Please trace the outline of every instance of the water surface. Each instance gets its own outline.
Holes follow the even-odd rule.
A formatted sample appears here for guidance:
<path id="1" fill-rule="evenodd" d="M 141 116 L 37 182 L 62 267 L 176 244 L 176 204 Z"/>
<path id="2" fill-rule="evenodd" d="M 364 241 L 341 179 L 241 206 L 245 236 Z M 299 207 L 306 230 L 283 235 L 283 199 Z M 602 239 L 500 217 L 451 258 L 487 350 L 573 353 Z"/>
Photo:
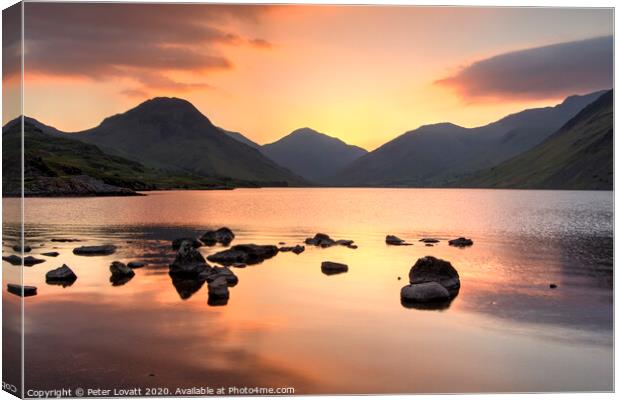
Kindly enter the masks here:
<path id="1" fill-rule="evenodd" d="M 25 388 L 98 387 L 106 388 L 211 386 L 294 387 L 297 393 L 391 393 L 545 391 L 608 391 L 613 389 L 613 278 L 613 192 L 399 189 L 241 189 L 230 191 L 185 191 L 151 192 L 146 196 L 117 198 L 26 199 L 27 240 L 36 255 L 46 251 L 59 251 L 61 256 L 25 270 L 24 283 L 39 287 L 39 295 L 25 299 Z M 359 249 L 307 247 L 303 254 L 282 253 L 258 265 L 233 270 L 239 278 L 226 306 L 209 306 L 206 285 L 172 280 L 167 269 L 174 256 L 169 241 L 182 236 L 194 236 L 225 225 L 237 235 L 233 243 L 296 244 L 320 231 L 335 239 L 354 239 Z M 460 274 L 462 288 L 457 298 L 445 310 L 425 310 L 402 307 L 399 293 L 415 260 L 428 254 L 451 261 Z M 109 280 L 110 262 L 140 260 L 150 263 L 125 285 L 113 287 Z M 66 288 L 45 284 L 44 273 L 65 263 L 75 271 L 79 280 Z M 73 247 L 107 242 L 119 247 L 111 256 L 83 257 L 72 255 Z M 322 260 L 348 263 L 348 273 L 329 276 L 320 273 Z M 476 243 L 466 250 L 450 247 L 445 239 L 468 236 Z M 385 234 L 394 234 L 415 243 L 412 247 L 385 246 Z M 417 240 L 423 237 L 441 238 L 440 244 L 428 248 Z M 10 252 L 11 222 L 5 221 L 5 252 Z M 50 242 L 56 237 L 79 238 L 81 243 Z M 222 250 L 221 245 L 199 249 L 205 255 Z M 5 305 L 20 300 L 4 291 Z M 4 280 L 12 267 L 5 263 Z M 6 206 L 16 199 L 4 199 Z"/>

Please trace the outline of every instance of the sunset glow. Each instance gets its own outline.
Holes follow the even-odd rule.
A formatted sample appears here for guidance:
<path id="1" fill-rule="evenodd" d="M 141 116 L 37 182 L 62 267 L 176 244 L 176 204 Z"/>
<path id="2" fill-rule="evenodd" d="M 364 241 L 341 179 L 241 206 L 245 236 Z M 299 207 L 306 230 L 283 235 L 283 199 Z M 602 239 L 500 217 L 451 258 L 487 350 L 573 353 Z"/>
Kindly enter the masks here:
<path id="1" fill-rule="evenodd" d="M 547 9 L 327 6 L 256 6 L 65 4 L 27 3 L 25 9 L 26 50 L 25 65 L 25 114 L 64 131 L 80 131 L 97 125 L 107 116 L 124 111 L 151 97 L 173 96 L 187 99 L 217 125 L 240 133 L 261 144 L 272 142 L 304 125 L 371 150 L 406 131 L 425 124 L 449 121 L 467 127 L 485 124 L 513 112 L 532 107 L 554 105 L 567 96 L 611 87 L 611 69 L 590 71 L 594 66 L 610 67 L 609 61 L 597 62 L 596 57 L 612 57 L 613 13 L 605 9 Z M 552 44 L 576 42 L 563 47 L 562 66 L 580 58 L 580 41 L 599 37 L 600 47 L 587 46 L 593 53 L 571 71 L 563 71 L 563 82 L 554 82 L 556 65 L 544 64 L 547 49 L 558 50 Z M 542 91 L 540 82 L 530 82 L 515 74 L 528 73 L 530 54 L 542 61 L 549 87 Z M 504 75 L 502 60 L 516 67 Z M 4 114 L 4 123 L 16 116 Z M 522 68 L 512 60 L 524 59 Z M 518 85 L 505 85 L 504 79 Z"/>

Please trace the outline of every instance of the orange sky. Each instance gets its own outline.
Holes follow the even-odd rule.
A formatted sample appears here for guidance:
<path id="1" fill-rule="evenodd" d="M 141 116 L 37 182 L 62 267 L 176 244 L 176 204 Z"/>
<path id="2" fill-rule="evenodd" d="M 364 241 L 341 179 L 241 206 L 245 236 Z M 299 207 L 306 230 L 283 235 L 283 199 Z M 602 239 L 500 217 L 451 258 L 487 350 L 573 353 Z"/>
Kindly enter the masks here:
<path id="1" fill-rule="evenodd" d="M 155 96 L 174 96 L 188 99 L 212 121 L 225 129 L 238 131 L 260 144 L 273 141 L 304 125 L 371 150 L 406 131 L 424 124 L 448 121 L 465 126 L 485 124 L 507 114 L 530 107 L 555 104 L 568 94 L 595 90 L 611 86 L 606 79 L 590 79 L 588 74 L 605 75 L 606 71 L 589 72 L 590 65 L 574 67 L 574 78 L 553 82 L 546 91 L 530 82 L 514 88 L 519 76 L 495 77 L 493 82 L 482 82 L 494 67 L 493 62 L 476 74 L 461 73 L 473 63 L 509 52 L 613 34 L 613 13 L 610 9 L 474 8 L 374 7 L 364 6 L 289 6 L 267 7 L 231 6 L 225 9 L 193 4 L 194 9 L 157 9 L 141 4 L 142 9 L 120 10 L 113 4 L 97 5 L 108 9 L 77 8 L 73 20 L 83 21 L 82 25 L 63 20 L 73 9 L 48 9 L 59 5 L 27 3 L 25 13 L 26 35 L 26 64 L 25 114 L 62 130 L 77 131 L 97 125 L 104 117 L 127 110 L 142 101 Z M 559 74 L 543 64 L 552 81 Z M 4 123 L 17 113 L 8 111 L 3 117 Z M 578 46 L 565 58 L 569 64 Z M 450 83 L 437 82 L 457 75 Z M 584 82 L 577 87 L 566 80 Z"/>

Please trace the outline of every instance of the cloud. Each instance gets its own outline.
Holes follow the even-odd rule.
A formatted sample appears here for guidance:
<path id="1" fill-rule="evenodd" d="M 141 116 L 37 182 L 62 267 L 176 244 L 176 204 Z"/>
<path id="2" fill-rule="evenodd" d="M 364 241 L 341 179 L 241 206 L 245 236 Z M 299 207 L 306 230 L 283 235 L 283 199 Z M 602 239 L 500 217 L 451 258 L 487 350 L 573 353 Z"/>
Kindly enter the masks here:
<path id="1" fill-rule="evenodd" d="M 552 98 L 613 87 L 613 38 L 608 36 L 569 42 L 505 53 L 489 58 L 477 61 L 463 68 L 454 75 L 434 82 L 452 89 L 462 98 L 467 101 L 482 101 L 499 98 L 532 99 Z"/>
<path id="2" fill-rule="evenodd" d="M 249 42 L 252 46 L 259 48 L 269 49 L 273 47 L 272 43 L 264 39 L 260 38 L 256 38 L 249 40 Z"/>
<path id="3" fill-rule="evenodd" d="M 225 27 L 236 23 L 257 24 L 269 6 L 250 6 L 182 4 L 56 3 L 28 3 L 25 10 L 26 38 L 26 73 L 104 80 L 114 78 L 130 78 L 140 86 L 121 91 L 132 96 L 152 90 L 164 89 L 187 90 L 210 87 L 205 83 L 177 82 L 170 78 L 176 72 L 190 72 L 201 79 L 214 70 L 225 70 L 233 68 L 233 62 L 221 52 L 224 46 L 256 46 L 255 39 L 247 38 Z"/>

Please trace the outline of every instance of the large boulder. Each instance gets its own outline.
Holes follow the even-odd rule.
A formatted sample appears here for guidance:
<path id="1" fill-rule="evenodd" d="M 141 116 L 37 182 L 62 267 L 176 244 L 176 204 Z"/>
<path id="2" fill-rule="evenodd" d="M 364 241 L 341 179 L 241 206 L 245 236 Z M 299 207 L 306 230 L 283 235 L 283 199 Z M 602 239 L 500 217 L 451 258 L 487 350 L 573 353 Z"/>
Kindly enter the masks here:
<path id="1" fill-rule="evenodd" d="M 134 276 L 135 272 L 125 264 L 114 260 L 110 266 L 110 270 L 111 274 L 110 281 L 113 286 L 121 286 L 125 284 L 131 280 Z"/>
<path id="2" fill-rule="evenodd" d="M 226 227 L 223 227 L 216 230 L 208 231 L 203 234 L 200 238 L 201 241 L 207 245 L 211 246 L 217 243 L 221 244 L 226 245 L 230 244 L 235 237 L 235 236 L 232 230 Z"/>
<path id="3" fill-rule="evenodd" d="M 73 253 L 77 255 L 88 256 L 108 255 L 112 254 L 116 251 L 116 247 L 113 245 L 102 245 L 100 246 L 83 246 L 73 249 Z"/>
<path id="4" fill-rule="evenodd" d="M 12 265 L 20 266 L 22 262 L 22 258 L 16 255 L 12 255 L 8 256 L 4 256 L 1 258 L 5 261 L 6 261 Z"/>
<path id="5" fill-rule="evenodd" d="M 183 241 L 181 244 L 174 261 L 170 266 L 170 274 L 193 275 L 197 275 L 210 267 L 200 252 L 194 247 L 190 241 Z"/>
<path id="6" fill-rule="evenodd" d="M 430 256 L 426 256 L 417 260 L 414 266 L 410 268 L 409 279 L 411 284 L 419 284 L 431 282 L 439 283 L 442 286 L 453 296 L 457 294 L 460 287 L 460 279 L 458 273 L 451 263 L 447 261 Z"/>
<path id="7" fill-rule="evenodd" d="M 425 282 L 427 283 L 412 284 L 404 286 L 401 290 L 401 299 L 405 301 L 414 302 L 438 302 L 450 300 L 451 296 L 447 289 L 437 282 Z"/>
<path id="8" fill-rule="evenodd" d="M 459 237 L 459 238 L 451 240 L 449 240 L 449 244 L 450 246 L 461 247 L 473 246 L 473 242 L 470 238 Z"/>
<path id="9" fill-rule="evenodd" d="M 316 233 L 314 237 L 305 239 L 305 243 L 309 245 L 312 245 L 322 247 L 330 247 L 336 245 L 336 241 L 332 239 L 329 235 L 321 233 Z"/>
<path id="10" fill-rule="evenodd" d="M 345 264 L 328 261 L 324 261 L 321 265 L 321 269 L 324 274 L 329 275 L 347 272 L 349 267 Z"/>
<path id="11" fill-rule="evenodd" d="M 210 261 L 215 262 L 225 265 L 232 265 L 237 263 L 250 264 L 256 264 L 261 262 L 276 255 L 279 250 L 277 246 L 270 245 L 242 244 L 240 245 L 236 245 L 228 249 L 211 255 L 206 258 Z"/>
<path id="12" fill-rule="evenodd" d="M 56 284 L 60 285 L 64 287 L 72 285 L 77 279 L 77 276 L 72 269 L 65 264 L 64 263 L 61 267 L 51 270 L 46 273 L 46 282 L 49 284 Z"/>

